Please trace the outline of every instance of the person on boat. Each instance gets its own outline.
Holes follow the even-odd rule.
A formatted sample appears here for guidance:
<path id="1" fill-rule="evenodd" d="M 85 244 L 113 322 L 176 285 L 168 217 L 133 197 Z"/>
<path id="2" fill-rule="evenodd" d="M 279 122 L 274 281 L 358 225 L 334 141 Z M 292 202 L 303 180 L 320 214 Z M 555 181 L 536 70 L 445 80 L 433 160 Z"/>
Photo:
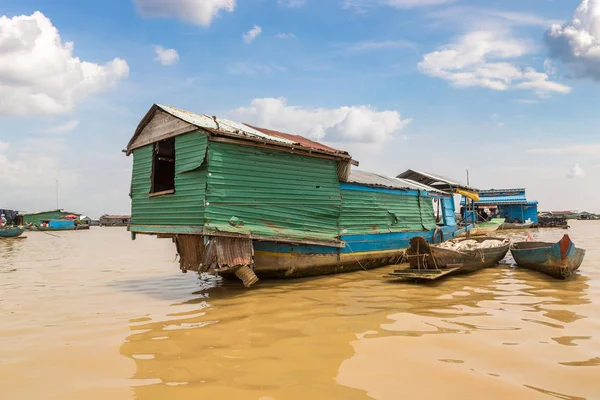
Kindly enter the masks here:
<path id="1" fill-rule="evenodd" d="M 0 217 L 0 227 L 2 227 L 6 226 L 7 222 L 7 221 L 4 214 L 1 214 Z"/>

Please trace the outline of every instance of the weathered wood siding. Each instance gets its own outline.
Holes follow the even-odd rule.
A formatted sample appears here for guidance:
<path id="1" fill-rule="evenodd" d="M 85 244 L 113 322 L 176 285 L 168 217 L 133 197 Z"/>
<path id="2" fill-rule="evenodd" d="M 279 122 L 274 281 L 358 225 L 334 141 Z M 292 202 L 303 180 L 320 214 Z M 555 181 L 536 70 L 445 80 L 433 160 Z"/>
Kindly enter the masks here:
<path id="1" fill-rule="evenodd" d="M 133 150 L 132 204 L 132 224 L 147 225 L 179 225 L 202 226 L 204 221 L 204 205 L 207 168 L 204 162 L 207 148 L 207 138 L 205 134 L 197 131 L 175 137 L 175 193 L 154 197 L 148 197 L 151 189 L 152 157 L 153 143 Z"/>

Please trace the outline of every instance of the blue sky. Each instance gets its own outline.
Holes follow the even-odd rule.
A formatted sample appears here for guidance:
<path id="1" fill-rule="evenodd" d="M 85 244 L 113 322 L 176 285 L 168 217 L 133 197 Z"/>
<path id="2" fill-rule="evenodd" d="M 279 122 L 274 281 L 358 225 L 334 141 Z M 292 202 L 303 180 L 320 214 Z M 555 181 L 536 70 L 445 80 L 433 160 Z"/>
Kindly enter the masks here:
<path id="1" fill-rule="evenodd" d="M 413 0 L 172 0 L 109 0 L 101 2 L 23 0 L 0 5 L 0 137 L 0 206 L 29 211 L 56 207 L 55 180 L 59 180 L 59 206 L 98 216 L 103 213 L 128 213 L 131 160 L 121 153 L 139 121 L 154 102 L 312 137 L 351 152 L 363 169 L 393 175 L 412 167 L 463 180 L 469 168 L 472 184 L 479 188 L 526 187 L 530 198 L 540 200 L 540 209 L 579 209 L 600 212 L 600 191 L 596 185 L 600 172 L 600 0 L 523 1 Z"/>

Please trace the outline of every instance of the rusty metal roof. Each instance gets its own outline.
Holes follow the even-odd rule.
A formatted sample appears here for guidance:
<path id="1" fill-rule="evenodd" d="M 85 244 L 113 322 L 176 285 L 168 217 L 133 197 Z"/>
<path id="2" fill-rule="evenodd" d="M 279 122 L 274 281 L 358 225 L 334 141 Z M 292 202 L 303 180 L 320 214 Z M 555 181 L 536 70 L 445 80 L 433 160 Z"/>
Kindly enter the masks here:
<path id="1" fill-rule="evenodd" d="M 255 141 L 278 146 L 300 149 L 312 152 L 328 154 L 338 158 L 351 159 L 351 157 L 346 151 L 334 149 L 330 147 L 301 136 L 263 128 L 259 128 L 218 117 L 194 113 L 166 105 L 154 104 L 140 123 L 128 145 L 127 151 L 128 155 L 133 150 L 132 145 L 148 123 L 152 120 L 157 110 L 161 110 L 195 127 L 207 130 L 215 134 Z M 177 132 L 166 136 L 173 136 L 187 132 Z"/>
<path id="2" fill-rule="evenodd" d="M 269 129 L 256 127 L 248 124 L 244 124 L 247 126 L 264 133 L 270 136 L 278 137 L 283 139 L 287 139 L 298 145 L 308 148 L 310 148 L 338 154 L 348 154 L 346 151 L 333 148 L 299 135 L 291 134 Z"/>

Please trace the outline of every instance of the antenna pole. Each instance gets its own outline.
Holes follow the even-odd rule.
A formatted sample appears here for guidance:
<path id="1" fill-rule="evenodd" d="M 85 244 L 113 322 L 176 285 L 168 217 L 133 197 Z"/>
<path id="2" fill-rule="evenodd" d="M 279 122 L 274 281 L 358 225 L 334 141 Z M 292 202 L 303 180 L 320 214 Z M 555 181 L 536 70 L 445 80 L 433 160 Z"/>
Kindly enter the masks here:
<path id="1" fill-rule="evenodd" d="M 59 195 L 58 184 L 58 180 L 56 180 L 56 209 L 59 209 Z"/>

